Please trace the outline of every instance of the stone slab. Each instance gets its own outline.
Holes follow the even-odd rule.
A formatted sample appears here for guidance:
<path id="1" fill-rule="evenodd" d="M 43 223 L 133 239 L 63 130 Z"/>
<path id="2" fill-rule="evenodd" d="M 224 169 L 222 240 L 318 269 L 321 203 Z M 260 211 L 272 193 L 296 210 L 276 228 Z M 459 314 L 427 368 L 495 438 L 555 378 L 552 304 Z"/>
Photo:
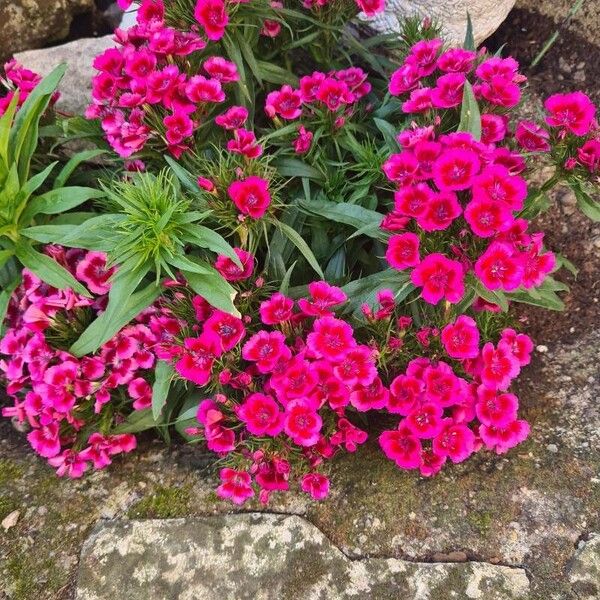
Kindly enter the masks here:
<path id="1" fill-rule="evenodd" d="M 101 522 L 84 545 L 81 557 L 76 596 L 77 600 L 113 600 L 116 596 L 131 600 L 214 600 L 320 600 L 364 598 L 371 600 L 413 599 L 420 600 L 464 599 L 499 600 L 524 599 L 528 597 L 529 582 L 524 569 L 475 562 L 453 563 L 418 563 L 395 559 L 372 558 L 351 561 L 314 526 L 301 517 L 261 513 L 248 513 L 199 518 L 158 520 L 121 520 Z"/>

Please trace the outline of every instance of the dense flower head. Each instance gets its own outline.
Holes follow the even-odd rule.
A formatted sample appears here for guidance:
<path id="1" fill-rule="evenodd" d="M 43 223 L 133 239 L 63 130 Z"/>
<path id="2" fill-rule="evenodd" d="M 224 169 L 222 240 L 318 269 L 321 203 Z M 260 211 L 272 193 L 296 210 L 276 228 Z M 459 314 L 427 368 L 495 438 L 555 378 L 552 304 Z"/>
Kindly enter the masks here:
<path id="1" fill-rule="evenodd" d="M 154 322 L 168 315 L 157 307 L 147 311 L 117 333 L 92 356 L 76 357 L 55 341 L 80 326 L 80 319 L 88 319 L 104 310 L 113 269 L 106 269 L 106 257 L 103 253 L 48 247 L 47 251 L 76 278 L 87 285 L 93 296 L 89 299 L 70 290 L 58 290 L 44 283 L 31 272 L 24 270 L 22 283 L 13 294 L 9 308 L 8 328 L 0 342 L 0 366 L 11 402 L 2 409 L 2 416 L 13 418 L 30 429 L 27 439 L 34 451 L 48 460 L 59 476 L 81 477 L 88 468 L 102 469 L 111 464 L 114 456 L 134 451 L 137 439 L 131 434 L 110 432 L 129 413 L 147 408 L 151 399 L 152 370 L 156 361 L 155 346 L 159 340 L 153 330 Z"/>

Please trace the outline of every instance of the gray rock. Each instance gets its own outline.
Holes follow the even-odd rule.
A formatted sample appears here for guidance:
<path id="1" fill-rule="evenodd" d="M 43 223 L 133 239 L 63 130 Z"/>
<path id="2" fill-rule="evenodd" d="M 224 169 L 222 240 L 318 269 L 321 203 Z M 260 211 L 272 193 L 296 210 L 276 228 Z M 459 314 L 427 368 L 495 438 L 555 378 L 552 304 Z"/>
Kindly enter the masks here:
<path id="1" fill-rule="evenodd" d="M 294 600 L 367 598 L 371 600 L 403 598 L 422 600 L 441 598 L 504 600 L 528 598 L 529 582 L 524 569 L 477 563 L 416 563 L 395 559 L 350 560 L 315 527 L 301 517 L 253 513 L 191 519 L 128 521 L 112 521 L 99 524 L 84 546 L 81 557 L 76 596 L 78 600 L 108 600 L 118 596 L 134 600 L 151 597 L 155 600 L 211 600 L 215 599 Z"/>
<path id="2" fill-rule="evenodd" d="M 0 4 L 0 59 L 6 58 L 16 52 L 30 48 L 37 48 L 46 44 L 64 39 L 68 35 L 73 16 L 85 12 L 90 12 L 94 10 L 94 0 L 3 0 Z"/>
<path id="3" fill-rule="evenodd" d="M 92 64 L 94 57 L 110 47 L 115 45 L 110 35 L 98 38 L 85 38 L 51 48 L 21 52 L 15 55 L 16 60 L 33 71 L 45 76 L 60 63 L 67 63 L 68 69 L 60 85 L 61 96 L 57 104 L 57 109 L 71 114 L 82 114 L 91 99 L 91 82 L 94 71 Z"/>
<path id="4" fill-rule="evenodd" d="M 393 33 L 400 30 L 399 24 L 401 19 L 408 16 L 418 15 L 423 18 L 429 17 L 441 24 L 448 40 L 460 44 L 464 41 L 467 24 L 467 10 L 472 18 L 475 41 L 479 43 L 488 37 L 499 27 L 515 4 L 515 0 L 387 0 L 385 11 L 371 19 L 367 19 L 376 30 L 384 32 Z"/>
<path id="5" fill-rule="evenodd" d="M 592 534 L 588 540 L 580 543 L 579 547 L 571 564 L 569 572 L 569 581 L 578 600 L 597 600 L 600 596 L 600 534 Z"/>

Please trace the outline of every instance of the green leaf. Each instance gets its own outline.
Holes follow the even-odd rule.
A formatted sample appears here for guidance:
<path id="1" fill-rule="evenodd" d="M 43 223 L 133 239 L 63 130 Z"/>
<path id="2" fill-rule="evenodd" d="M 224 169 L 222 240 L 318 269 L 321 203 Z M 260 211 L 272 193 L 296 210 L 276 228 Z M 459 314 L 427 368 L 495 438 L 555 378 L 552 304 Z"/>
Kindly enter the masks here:
<path id="1" fill-rule="evenodd" d="M 161 291 L 161 286 L 153 283 L 139 292 L 134 294 L 136 289 L 149 270 L 150 264 L 145 264 L 135 268 L 133 259 L 119 266 L 119 270 L 113 279 L 111 289 L 108 296 L 108 303 L 104 312 L 90 324 L 69 350 L 74 355 L 80 357 L 94 352 L 110 339 L 144 309 L 148 307 L 157 298 Z"/>
<path id="2" fill-rule="evenodd" d="M 57 160 L 49 165 L 41 172 L 32 177 L 28 180 L 25 183 L 21 188 L 17 196 L 17 203 L 23 203 L 23 208 L 25 207 L 25 203 L 31 195 L 34 192 L 42 185 L 50 174 L 57 162 Z"/>
<path id="3" fill-rule="evenodd" d="M 590 219 L 595 222 L 600 222 L 600 201 L 593 198 L 585 188 L 585 183 L 574 178 L 569 179 L 569 184 L 576 196 L 578 208 Z"/>
<path id="4" fill-rule="evenodd" d="M 29 204 L 24 214 L 24 219 L 28 219 L 40 213 L 45 214 L 60 214 L 78 206 L 83 203 L 91 199 L 100 198 L 106 196 L 104 191 L 88 187 L 73 186 L 69 187 L 63 187 L 51 190 L 33 199 Z"/>
<path id="5" fill-rule="evenodd" d="M 38 276 L 41 280 L 58 289 L 71 289 L 84 296 L 91 297 L 91 295 L 85 287 L 71 275 L 72 274 L 50 257 L 37 251 L 28 242 L 20 242 L 15 248 L 15 253 L 17 257 L 24 266 Z"/>
<path id="6" fill-rule="evenodd" d="M 323 182 L 324 178 L 323 174 L 317 169 L 298 159 L 292 158 L 285 158 L 273 161 L 273 165 L 283 177 L 305 177 L 316 181 Z"/>
<path id="7" fill-rule="evenodd" d="M 185 189 L 192 193 L 197 195 L 201 191 L 195 179 L 189 172 L 170 156 L 165 155 L 164 158 L 177 178 Z"/>
<path id="8" fill-rule="evenodd" d="M 155 379 L 152 390 L 152 412 L 154 420 L 158 420 L 165 404 L 166 404 L 171 383 L 174 373 L 174 371 L 170 363 L 160 360 L 155 367 Z"/>
<path id="9" fill-rule="evenodd" d="M 480 280 L 476 280 L 474 288 L 478 296 L 491 303 L 498 305 L 502 310 L 504 312 L 508 311 L 508 302 L 505 293 L 499 290 L 490 290 L 484 286 L 484 285 Z"/>
<path id="10" fill-rule="evenodd" d="M 304 240 L 297 231 L 281 221 L 275 221 L 274 224 L 299 250 L 310 265 L 321 278 L 324 279 L 324 275 L 320 266 L 312 251 Z"/>
<path id="11" fill-rule="evenodd" d="M 201 296 L 211 305 L 221 310 L 237 317 L 241 316 L 233 302 L 237 293 L 235 289 L 215 270 L 214 272 L 203 274 L 182 270 L 182 273 L 190 286 L 195 293 Z"/>
<path id="12" fill-rule="evenodd" d="M 14 257 L 14 250 L 0 250 L 0 270 L 13 255 Z"/>
<path id="13" fill-rule="evenodd" d="M 98 149 L 94 149 L 90 150 L 82 151 L 73 155 L 60 171 L 55 180 L 53 185 L 53 189 L 64 187 L 67 181 L 71 175 L 80 164 L 81 164 L 108 152 L 106 150 Z"/>
<path id="14" fill-rule="evenodd" d="M 112 434 L 137 433 L 159 426 L 161 423 L 154 418 L 152 411 L 152 409 L 148 408 L 132 412 L 124 422 L 115 427 L 111 432 Z"/>
<path id="15" fill-rule="evenodd" d="M 256 66 L 261 79 L 270 83 L 280 85 L 288 84 L 294 87 L 298 86 L 298 77 L 290 71 L 270 62 L 258 60 L 256 62 Z"/>
<path id="16" fill-rule="evenodd" d="M 362 230 L 367 235 L 385 241 L 387 238 L 379 226 L 384 217 L 384 215 L 376 211 L 370 210 L 356 204 L 342 203 L 337 203 L 321 199 L 317 200 L 312 200 L 300 199 L 299 202 L 302 207 L 313 214 L 321 216 L 335 223 L 343 223 L 353 227 L 358 230 Z"/>
<path id="17" fill-rule="evenodd" d="M 21 281 L 21 276 L 20 275 L 16 278 L 6 287 L 0 292 L 0 332 L 3 333 L 3 324 L 12 294 Z"/>
<path id="18" fill-rule="evenodd" d="M 534 290 L 519 290 L 507 294 L 508 298 L 515 302 L 523 303 L 551 310 L 559 311 L 563 311 L 565 307 L 564 303 L 554 291 L 548 290 L 541 290 L 538 288 Z"/>
<path id="19" fill-rule="evenodd" d="M 380 118 L 374 118 L 373 120 L 377 128 L 382 134 L 385 141 L 390 151 L 393 153 L 398 151 L 399 147 L 396 137 L 398 132 L 396 128 L 392 124 L 385 120 Z"/>
<path id="20" fill-rule="evenodd" d="M 181 228 L 186 234 L 185 241 L 210 250 L 215 253 L 227 256 L 240 268 L 242 268 L 242 264 L 238 256 L 228 242 L 219 234 L 207 227 L 197 224 L 188 224 Z"/>
<path id="21" fill-rule="evenodd" d="M 281 282 L 279 289 L 280 293 L 285 295 L 287 294 L 292 273 L 298 261 L 294 261 L 294 262 L 287 270 Z"/>
<path id="22" fill-rule="evenodd" d="M 19 97 L 19 93 L 16 91 L 8 107 L 0 119 L 0 159 L 2 162 L 0 166 L 3 165 L 3 169 L 0 169 L 0 179 L 4 172 L 8 171 L 9 159 L 8 155 L 9 149 L 9 136 L 11 131 L 11 127 L 17 108 Z"/>
<path id="23" fill-rule="evenodd" d="M 475 40 L 474 39 L 473 26 L 471 18 L 469 11 L 467 11 L 467 25 L 464 43 L 463 44 L 463 48 L 467 50 L 474 51 L 476 50 Z"/>
<path id="24" fill-rule="evenodd" d="M 463 99 L 461 107 L 461 114 L 458 131 L 463 131 L 470 132 L 478 142 L 481 138 L 482 131 L 481 126 L 481 117 L 479 108 L 471 84 L 465 80 L 463 91 Z"/>
<path id="25" fill-rule="evenodd" d="M 169 264 L 180 270 L 200 274 L 209 274 L 213 273 L 212 267 L 206 262 L 199 260 L 190 260 L 196 257 L 188 257 L 184 255 L 175 255 L 166 259 Z"/>

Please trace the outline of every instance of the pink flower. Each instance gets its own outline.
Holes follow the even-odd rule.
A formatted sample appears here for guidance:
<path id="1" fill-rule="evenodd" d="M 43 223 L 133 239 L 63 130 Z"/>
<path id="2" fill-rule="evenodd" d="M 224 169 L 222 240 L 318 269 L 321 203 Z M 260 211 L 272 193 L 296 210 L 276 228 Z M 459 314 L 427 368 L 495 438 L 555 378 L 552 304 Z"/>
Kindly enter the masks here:
<path id="1" fill-rule="evenodd" d="M 128 54 L 124 67 L 124 72 L 132 78 L 137 78 L 142 79 L 148 76 L 155 69 L 157 62 L 156 56 L 147 50 L 143 49 Z"/>
<path id="2" fill-rule="evenodd" d="M 251 486 L 251 478 L 250 474 L 244 471 L 239 471 L 229 468 L 223 468 L 220 472 L 220 478 L 222 483 L 217 487 L 217 495 L 222 498 L 230 500 L 236 504 L 241 505 L 255 494 Z"/>
<path id="3" fill-rule="evenodd" d="M 208 79 L 201 75 L 195 75 L 189 79 L 185 87 L 185 92 L 190 101 L 196 103 L 219 103 L 225 101 L 225 94 L 221 86 L 221 82 L 217 79 Z"/>
<path id="4" fill-rule="evenodd" d="M 517 333 L 513 328 L 507 328 L 502 331 L 500 344 L 507 345 L 511 353 L 518 361 L 520 366 L 525 366 L 529 364 L 531 359 L 531 352 L 533 351 L 534 343 L 528 335 L 521 333 Z"/>
<path id="5" fill-rule="evenodd" d="M 502 428 L 482 424 L 479 429 L 479 434 L 486 447 L 490 449 L 495 449 L 497 454 L 503 454 L 526 439 L 529 434 L 530 428 L 528 423 L 523 420 L 514 420 L 513 422 Z"/>
<path id="6" fill-rule="evenodd" d="M 363 412 L 371 410 L 378 410 L 382 409 L 387 405 L 389 396 L 389 390 L 383 384 L 380 378 L 376 376 L 370 384 L 366 385 L 360 385 L 351 392 L 349 398 L 350 402 L 358 411 Z"/>
<path id="7" fill-rule="evenodd" d="M 273 91 L 267 95 L 265 106 L 265 111 L 269 117 L 273 118 L 278 115 L 287 120 L 292 120 L 298 118 L 302 113 L 302 95 L 299 90 L 295 90 L 289 85 L 285 85 L 279 90 Z"/>
<path id="8" fill-rule="evenodd" d="M 269 299 L 262 302 L 259 309 L 260 316 L 263 323 L 271 325 L 280 323 L 289 320 L 292 316 L 294 304 L 293 300 L 280 293 L 275 293 Z"/>
<path id="9" fill-rule="evenodd" d="M 600 140 L 592 139 L 587 141 L 577 150 L 579 162 L 587 168 L 593 174 L 600 172 Z"/>
<path id="10" fill-rule="evenodd" d="M 224 128 L 229 130 L 233 130 L 241 128 L 248 118 L 248 110 L 242 106 L 232 106 L 224 113 L 215 117 L 215 123 Z"/>
<path id="11" fill-rule="evenodd" d="M 305 103 L 309 103 L 314 102 L 321 83 L 325 80 L 326 76 L 324 73 L 318 72 L 313 72 L 312 75 L 303 76 L 300 80 L 300 89 L 302 97 L 302 101 Z"/>
<path id="12" fill-rule="evenodd" d="M 492 290 L 501 289 L 507 291 L 511 291 L 516 289 L 521 285 L 524 269 L 521 258 L 515 252 L 512 247 L 503 242 L 492 242 L 486 250 L 475 263 L 474 269 L 477 276 L 488 289 Z"/>
<path id="13" fill-rule="evenodd" d="M 358 445 L 362 444 L 366 441 L 368 436 L 366 432 L 356 427 L 345 418 L 340 418 L 337 424 L 338 430 L 331 436 L 331 444 L 337 446 L 343 445 L 348 452 L 352 452 L 356 451 Z"/>
<path id="14" fill-rule="evenodd" d="M 354 348 L 356 345 L 353 335 L 353 329 L 349 324 L 342 320 L 329 316 L 325 316 L 316 320 L 313 326 L 313 332 L 308 335 L 306 340 L 307 346 L 318 358 L 323 358 L 334 361 L 344 359 L 350 349 Z"/>
<path id="15" fill-rule="evenodd" d="M 222 57 L 216 56 L 211 56 L 203 62 L 203 68 L 209 75 L 222 83 L 229 83 L 239 81 L 239 75 L 235 63 L 231 62 Z"/>
<path id="16" fill-rule="evenodd" d="M 494 236 L 498 233 L 506 231 L 511 228 L 514 218 L 509 205 L 502 201 L 497 201 L 486 199 L 472 200 L 465 209 L 464 216 L 465 220 L 470 226 L 473 233 L 480 237 L 485 238 Z"/>
<path id="17" fill-rule="evenodd" d="M 227 12 L 225 4 L 222 0 L 197 0 L 194 11 L 194 16 L 196 20 L 203 28 L 208 39 L 212 41 L 217 41 L 221 39 L 225 33 L 225 29 L 229 22 L 229 18 Z"/>
<path id="18" fill-rule="evenodd" d="M 374 381 L 377 376 L 377 370 L 372 351 L 368 346 L 361 345 L 349 348 L 339 360 L 334 369 L 334 373 L 338 379 L 349 386 L 359 385 L 368 386 Z"/>
<path id="19" fill-rule="evenodd" d="M 402 111 L 405 113 L 419 113 L 426 112 L 433 107 L 431 89 L 426 87 L 424 88 L 418 88 L 411 91 L 410 98 L 402 104 Z"/>
<path id="20" fill-rule="evenodd" d="M 191 381 L 200 386 L 204 385 L 209 381 L 213 364 L 216 357 L 223 352 L 218 347 L 213 337 L 203 336 L 196 338 L 185 338 L 184 343 L 184 351 L 181 357 L 175 365 L 175 369 L 183 378 Z"/>
<path id="21" fill-rule="evenodd" d="M 406 151 L 399 154 L 392 154 L 383 164 L 382 169 L 389 180 L 397 183 L 403 186 L 411 184 L 415 180 L 419 168 L 419 164 L 416 158 L 412 152 Z"/>
<path id="22" fill-rule="evenodd" d="M 316 95 L 316 99 L 325 104 L 330 111 L 335 111 L 343 105 L 352 103 L 354 101 L 354 97 L 348 88 L 346 83 L 330 77 L 326 77 L 319 85 Z"/>
<path id="23" fill-rule="evenodd" d="M 491 82 L 493 78 L 498 77 L 511 81 L 518 80 L 523 82 L 524 78 L 518 74 L 519 63 L 512 57 L 504 58 L 493 56 L 484 61 L 477 67 L 476 72 L 477 77 L 484 81 Z"/>
<path id="24" fill-rule="evenodd" d="M 524 268 L 521 284 L 524 288 L 529 289 L 541 285 L 548 274 L 554 270 L 556 264 L 556 260 L 555 256 L 552 252 L 540 253 L 541 248 L 541 244 L 535 244 L 525 253 L 523 266 Z"/>
<path id="25" fill-rule="evenodd" d="M 515 137 L 519 145 L 524 149 L 531 152 L 548 152 L 551 148 L 549 141 L 549 135 L 548 131 L 544 129 L 534 122 L 525 120 L 518 123 L 515 133 Z"/>
<path id="26" fill-rule="evenodd" d="M 197 182 L 198 187 L 210 193 L 214 191 L 215 189 L 215 185 L 213 181 L 207 178 L 203 177 L 198 177 L 196 182 Z"/>
<path id="27" fill-rule="evenodd" d="M 421 439 L 429 439 L 433 438 L 439 434 L 443 425 L 442 414 L 443 416 L 443 409 L 439 404 L 432 402 L 421 404 L 411 411 L 404 422 L 408 429 L 417 437 Z"/>
<path id="28" fill-rule="evenodd" d="M 433 191 L 426 183 L 420 183 L 410 186 L 404 186 L 395 193 L 395 208 L 402 214 L 417 218 L 424 214 L 434 195 Z"/>
<path id="29" fill-rule="evenodd" d="M 318 473 L 306 473 L 301 480 L 301 490 L 309 494 L 314 500 L 321 500 L 326 498 L 329 492 L 330 483 L 327 477 Z"/>
<path id="30" fill-rule="evenodd" d="M 563 128 L 578 136 L 584 136 L 589 132 L 595 115 L 596 108 L 587 95 L 582 92 L 578 91 L 573 93 L 563 94 L 556 94 L 551 96 L 545 101 L 544 105 L 548 113 L 546 121 L 550 126 Z"/>
<path id="31" fill-rule="evenodd" d="M 318 442 L 322 425 L 322 419 L 312 406 L 305 401 L 301 400 L 293 400 L 287 405 L 284 420 L 284 432 L 291 438 L 293 442 L 301 446 L 306 447 L 313 446 Z"/>
<path id="32" fill-rule="evenodd" d="M 521 95 L 519 86 L 511 81 L 500 76 L 495 76 L 488 82 L 484 82 L 478 89 L 480 95 L 486 100 L 492 104 L 506 108 L 513 108 L 519 103 Z"/>
<path id="33" fill-rule="evenodd" d="M 303 298 L 298 301 L 299 306 L 303 313 L 312 316 L 324 316 L 330 314 L 330 309 L 335 306 L 344 303 L 348 298 L 341 288 L 331 285 L 324 281 L 317 281 L 309 284 L 308 289 L 312 299 L 307 299 Z"/>
<path id="34" fill-rule="evenodd" d="M 480 167 L 480 162 L 476 153 L 471 150 L 461 149 L 455 148 L 442 153 L 440 157 L 436 160 L 433 166 L 433 174 L 435 183 L 440 190 L 465 190 L 472 186 L 475 177 L 479 171 Z"/>
<path id="35" fill-rule="evenodd" d="M 441 456 L 437 454 L 432 450 L 422 450 L 421 457 L 420 474 L 424 477 L 430 477 L 438 473 L 446 462 L 446 456 Z"/>
<path id="36" fill-rule="evenodd" d="M 448 324 L 442 329 L 441 336 L 441 340 L 448 355 L 453 358 L 459 359 L 476 358 L 479 354 L 479 342 L 480 338 L 479 331 L 475 322 L 472 318 L 465 315 L 460 315 L 452 324 Z"/>
<path id="37" fill-rule="evenodd" d="M 464 73 L 449 73 L 439 77 L 436 83 L 436 87 L 432 90 L 431 95 L 433 106 L 437 108 L 451 108 L 460 105 L 462 101 L 464 84 L 466 79 Z"/>
<path id="38" fill-rule="evenodd" d="M 452 48 L 441 54 L 438 59 L 437 66 L 441 71 L 448 72 L 461 72 L 466 73 L 470 72 L 476 59 L 476 52 L 471 51 L 460 48 Z"/>
<path id="39" fill-rule="evenodd" d="M 227 256 L 219 254 L 215 263 L 215 267 L 220 274 L 228 281 L 240 281 L 249 278 L 252 274 L 254 267 L 254 257 L 251 253 L 239 248 L 234 248 L 234 252 L 238 257 L 242 265 L 242 269 Z"/>
<path id="40" fill-rule="evenodd" d="M 459 463 L 465 460 L 474 452 L 475 446 L 475 435 L 465 424 L 454 424 L 452 420 L 447 418 L 443 431 L 433 439 L 433 452 L 440 456 L 447 456 L 455 463 Z"/>
<path id="41" fill-rule="evenodd" d="M 497 202 L 499 201 L 504 202 L 512 209 L 517 211 L 522 209 L 524 200 L 527 195 L 527 185 L 524 179 L 517 175 L 511 175 L 506 167 L 499 165 L 488 165 L 475 179 L 473 185 L 473 200 L 479 200 L 483 199 Z"/>
<path id="42" fill-rule="evenodd" d="M 244 422 L 248 431 L 254 435 L 263 436 L 263 435 L 276 436 L 282 431 L 283 425 L 279 406 L 272 397 L 259 393 L 253 393 L 245 399 L 244 403 L 237 408 L 237 414 Z"/>
<path id="43" fill-rule="evenodd" d="M 272 332 L 260 331 L 247 340 L 242 349 L 242 356 L 246 361 L 255 362 L 258 369 L 261 373 L 267 373 L 273 370 L 279 361 L 284 357 L 289 358 L 290 352 L 285 343 L 285 337 L 282 333 L 277 331 Z"/>
<path id="44" fill-rule="evenodd" d="M 254 132 L 242 128 L 234 130 L 234 135 L 235 139 L 227 141 L 227 150 L 230 152 L 244 155 L 246 158 L 251 159 L 257 158 L 263 154 L 263 148 L 257 141 Z"/>
<path id="45" fill-rule="evenodd" d="M 242 320 L 232 315 L 216 309 L 211 316 L 205 322 L 203 328 L 203 335 L 213 340 L 216 347 L 220 349 L 219 354 L 230 350 L 238 344 L 245 335 L 245 329 Z"/>
<path id="46" fill-rule="evenodd" d="M 420 261 L 419 250 L 419 237 L 413 233 L 402 233 L 404 234 L 394 235 L 389 239 L 388 246 L 386 253 L 386 260 L 394 269 L 401 270 L 417 265 Z"/>
<path id="47" fill-rule="evenodd" d="M 228 188 L 228 194 L 241 213 L 245 214 L 257 219 L 263 216 L 267 210 L 271 202 L 271 198 L 268 187 L 270 183 L 263 178 L 256 176 L 250 176 L 243 180 L 234 181 Z"/>
<path id="48" fill-rule="evenodd" d="M 305 128 L 304 126 L 300 126 L 298 130 L 298 134 L 296 138 L 293 143 L 294 151 L 298 154 L 303 154 L 307 153 L 310 149 L 312 144 L 313 137 L 313 133 Z"/>
<path id="49" fill-rule="evenodd" d="M 439 253 L 433 253 L 424 258 L 420 264 L 411 272 L 411 280 L 414 285 L 422 288 L 422 296 L 425 301 L 431 304 L 436 304 L 443 298 L 452 303 L 458 303 L 464 295 L 464 275 L 461 263 L 447 258 Z"/>
<path id="50" fill-rule="evenodd" d="M 389 89 L 390 95 L 399 96 L 415 88 L 420 80 L 420 71 L 418 65 L 406 63 L 395 71 L 390 78 Z"/>
<path id="51" fill-rule="evenodd" d="M 49 458 L 56 456 L 60 453 L 61 446 L 59 436 L 59 427 L 57 422 L 53 421 L 46 425 L 35 429 L 28 434 L 27 438 L 33 449 L 42 457 Z"/>
<path id="52" fill-rule="evenodd" d="M 108 293 L 110 289 L 109 280 L 115 271 L 115 267 L 107 268 L 107 257 L 105 253 L 101 252 L 88 252 L 82 260 L 77 264 L 76 275 L 79 280 L 85 283 L 91 292 L 101 295 Z"/>
<path id="53" fill-rule="evenodd" d="M 455 192 L 443 191 L 433 195 L 429 202 L 426 210 L 423 215 L 417 217 L 417 222 L 422 229 L 428 232 L 443 230 L 447 229 L 456 218 L 463 212 Z"/>
<path id="54" fill-rule="evenodd" d="M 509 387 L 510 383 L 520 373 L 520 366 L 519 361 L 515 358 L 507 345 L 500 343 L 495 349 L 491 342 L 487 342 L 484 346 L 481 353 L 482 363 L 482 367 L 480 375 L 482 383 L 488 388 L 494 390 L 505 390 Z"/>
<path id="55" fill-rule="evenodd" d="M 396 462 L 397 466 L 404 469 L 414 469 L 419 468 L 421 460 L 421 453 L 422 449 L 420 439 L 413 434 L 409 428 L 401 423 L 397 430 L 385 431 L 379 436 L 379 443 L 386 457 Z"/>
<path id="56" fill-rule="evenodd" d="M 481 114 L 481 125 L 482 129 L 481 138 L 482 143 L 486 144 L 490 144 L 501 141 L 505 138 L 507 131 L 506 122 L 506 118 L 502 117 L 503 116 L 487 113 Z"/>
<path id="57" fill-rule="evenodd" d="M 479 386 L 477 393 L 478 395 L 478 401 L 475 407 L 477 416 L 483 425 L 491 426 L 501 428 L 505 427 L 517 418 L 518 402 L 518 398 L 513 394 L 503 393 L 499 394 L 494 390 L 487 389 L 485 386 Z"/>
<path id="58" fill-rule="evenodd" d="M 407 63 L 418 66 L 420 76 L 425 77 L 431 75 L 434 71 L 436 67 L 437 59 L 438 54 L 443 45 L 443 41 L 438 38 L 428 40 L 421 40 L 417 42 L 411 47 L 409 55 L 406 60 Z"/>
<path id="59" fill-rule="evenodd" d="M 166 128 L 166 133 L 165 135 L 169 144 L 174 145 L 178 144 L 183 140 L 191 136 L 194 130 L 194 123 L 183 111 L 164 117 L 163 122 Z"/>
<path id="60" fill-rule="evenodd" d="M 152 402 L 152 389 L 148 382 L 141 377 L 136 377 L 129 382 L 128 387 L 128 394 L 134 401 L 133 406 L 134 410 L 142 410 L 151 406 Z"/>
<path id="61" fill-rule="evenodd" d="M 419 378 L 407 375 L 398 375 L 392 382 L 390 386 L 390 396 L 388 399 L 388 404 L 387 409 L 390 413 L 399 414 L 406 416 L 417 406 L 422 396 L 424 389 L 424 384 Z"/>
<path id="62" fill-rule="evenodd" d="M 60 477 L 67 475 L 68 477 L 73 479 L 82 477 L 87 467 L 87 463 L 82 459 L 81 454 L 69 449 L 67 449 L 60 455 L 48 459 L 48 463 L 57 469 L 56 473 Z"/>
<path id="63" fill-rule="evenodd" d="M 461 394 L 461 382 L 455 374 L 450 366 L 442 361 L 440 361 L 435 366 L 428 366 L 423 370 L 422 378 L 425 388 L 424 394 L 426 399 L 432 402 L 439 404 L 444 407 L 450 406 L 457 403 Z"/>

